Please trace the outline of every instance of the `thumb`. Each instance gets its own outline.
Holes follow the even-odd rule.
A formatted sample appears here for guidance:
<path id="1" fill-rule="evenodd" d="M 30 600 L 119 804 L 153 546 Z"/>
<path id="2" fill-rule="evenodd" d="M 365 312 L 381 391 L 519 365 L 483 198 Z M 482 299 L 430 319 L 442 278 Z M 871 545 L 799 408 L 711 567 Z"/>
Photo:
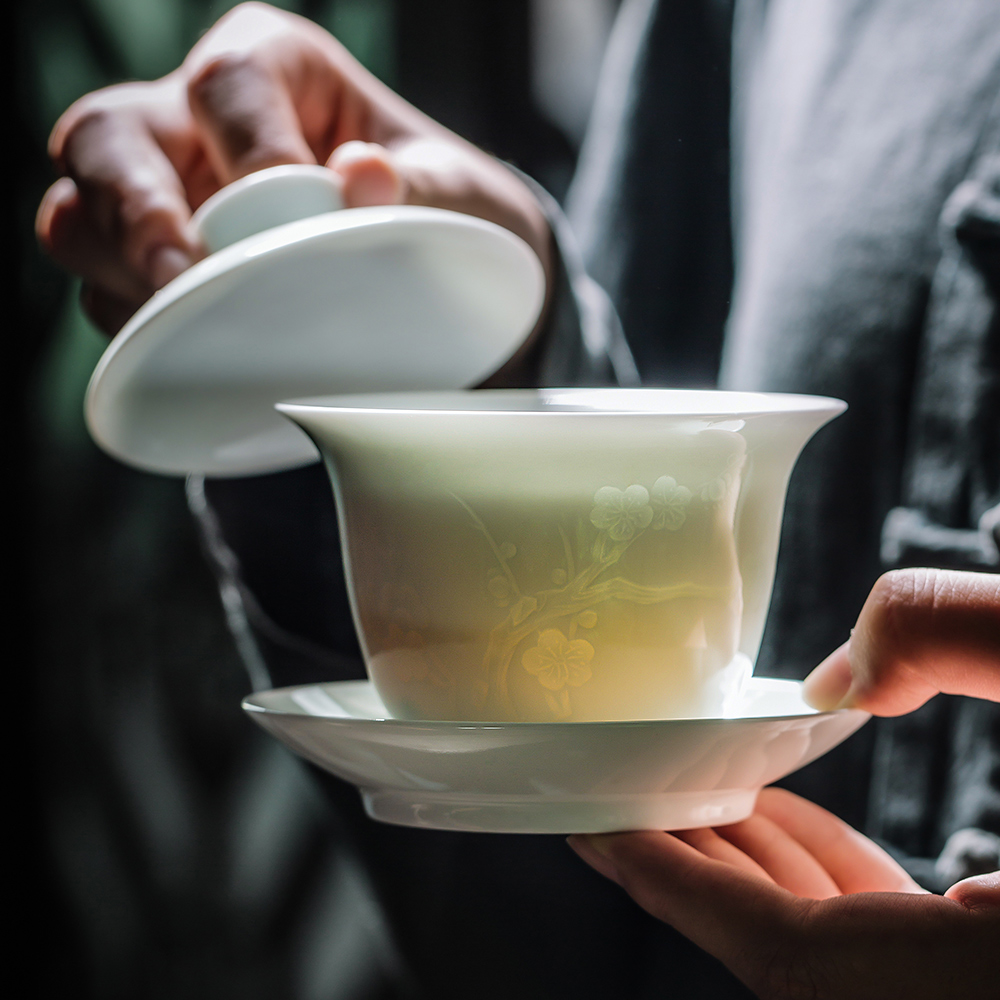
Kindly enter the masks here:
<path id="1" fill-rule="evenodd" d="M 862 610 L 849 643 L 834 652 L 806 679 L 804 695 L 818 708 L 856 706 L 880 715 L 894 716 L 913 711 L 940 691 L 1000 701 L 1000 575 L 929 569 L 910 569 L 888 572 L 877 581 Z"/>
<path id="2" fill-rule="evenodd" d="M 342 184 L 341 192 L 345 207 L 350 208 L 380 205 L 400 204 L 406 200 L 407 184 L 386 148 L 378 144 L 360 141 L 349 141 L 337 147 L 327 161 L 327 166 L 340 177 Z"/>
<path id="3" fill-rule="evenodd" d="M 945 892 L 945 897 L 960 903 L 969 910 L 981 912 L 986 911 L 995 912 L 1000 911 L 1000 871 L 966 878 L 952 886 Z"/>
<path id="4" fill-rule="evenodd" d="M 469 143 L 435 126 L 432 134 L 399 136 L 388 145 L 352 140 L 337 147 L 327 161 L 327 166 L 341 177 L 343 201 L 346 207 L 397 204 L 434 207 L 484 219 L 512 232 L 528 244 L 541 262 L 550 280 L 552 271 L 551 231 L 542 207 L 529 187 L 509 169 Z"/>

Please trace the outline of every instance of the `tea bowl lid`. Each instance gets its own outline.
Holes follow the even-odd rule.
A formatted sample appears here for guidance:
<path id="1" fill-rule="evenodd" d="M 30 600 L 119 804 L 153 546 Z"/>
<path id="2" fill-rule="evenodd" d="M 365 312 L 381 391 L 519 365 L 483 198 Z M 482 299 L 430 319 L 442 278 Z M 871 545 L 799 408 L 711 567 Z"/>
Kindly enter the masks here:
<path id="1" fill-rule="evenodd" d="M 330 393 L 453 389 L 477 385 L 514 354 L 539 318 L 545 294 L 545 276 L 535 253 L 515 234 L 483 219 L 434 208 L 404 205 L 341 209 L 337 177 L 324 167 L 294 165 L 262 170 L 219 191 L 191 220 L 211 253 L 155 294 L 112 341 L 95 370 L 86 394 L 85 415 L 92 436 L 103 449 L 131 466 L 164 474 L 252 475 L 296 467 L 316 461 L 317 451 L 305 435 L 273 408 L 279 400 Z"/>

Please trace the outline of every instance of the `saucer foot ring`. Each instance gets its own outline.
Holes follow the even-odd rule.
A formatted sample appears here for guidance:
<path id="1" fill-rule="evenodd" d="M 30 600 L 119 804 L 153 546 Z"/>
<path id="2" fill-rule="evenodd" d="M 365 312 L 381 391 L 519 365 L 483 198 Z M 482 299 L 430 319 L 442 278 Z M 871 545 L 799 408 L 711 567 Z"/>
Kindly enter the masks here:
<path id="1" fill-rule="evenodd" d="M 421 828 L 476 832 L 557 834 L 602 833 L 644 829 L 677 830 L 729 824 L 745 819 L 753 812 L 758 789 L 703 792 L 678 792 L 657 794 L 565 796 L 498 795 L 494 796 L 361 789 L 363 801 L 368 816 L 383 822 Z"/>

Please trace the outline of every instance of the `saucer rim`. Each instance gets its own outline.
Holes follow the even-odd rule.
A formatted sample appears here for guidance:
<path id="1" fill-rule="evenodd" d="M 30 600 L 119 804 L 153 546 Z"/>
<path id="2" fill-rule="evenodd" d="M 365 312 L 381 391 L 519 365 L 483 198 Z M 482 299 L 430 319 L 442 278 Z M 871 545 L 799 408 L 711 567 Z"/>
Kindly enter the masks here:
<path id="1" fill-rule="evenodd" d="M 268 694 L 289 694 L 294 691 L 319 687 L 363 686 L 373 688 L 371 680 L 343 680 L 283 686 L 254 692 L 241 699 L 241 708 L 250 715 L 309 720 L 337 725 L 452 732 L 485 731 L 554 731 L 619 728 L 646 728 L 656 726 L 714 725 L 781 722 L 851 714 L 870 716 L 864 709 L 844 708 L 778 715 L 621 720 L 602 720 L 549 722 L 462 720 L 408 720 L 389 717 L 325 716 L 285 710 L 254 703 L 253 698 Z M 752 677 L 747 681 L 764 680 L 801 687 L 803 682 L 786 678 Z"/>

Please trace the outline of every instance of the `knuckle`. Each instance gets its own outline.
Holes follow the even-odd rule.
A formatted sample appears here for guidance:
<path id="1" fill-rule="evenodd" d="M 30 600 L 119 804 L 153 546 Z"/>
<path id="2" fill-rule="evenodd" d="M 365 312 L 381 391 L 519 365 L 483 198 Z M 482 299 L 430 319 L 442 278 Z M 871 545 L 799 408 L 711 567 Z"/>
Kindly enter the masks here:
<path id="1" fill-rule="evenodd" d="M 878 579 L 870 595 L 868 612 L 871 616 L 871 624 L 877 631 L 885 648 L 896 650 L 897 657 L 903 657 L 909 649 L 922 621 L 934 615 L 942 605 L 947 604 L 952 590 L 952 580 L 948 573 L 924 568 L 909 568 L 890 571 Z"/>
<path id="2" fill-rule="evenodd" d="M 236 6 L 220 19 L 204 38 L 204 46 L 198 45 L 186 62 L 186 73 L 189 83 L 189 96 L 196 99 L 216 82 L 232 78 L 241 79 L 265 69 L 288 38 L 300 38 L 316 27 L 311 23 L 287 12 L 262 3 L 248 2 Z"/>
<path id="3" fill-rule="evenodd" d="M 257 80 L 267 75 L 261 54 L 253 50 L 243 51 L 233 50 L 216 54 L 192 71 L 187 83 L 188 98 L 191 105 L 210 110 L 220 104 L 228 103 L 248 81 Z"/>
<path id="4" fill-rule="evenodd" d="M 291 17 L 284 11 L 257 0 L 245 0 L 232 9 L 227 19 L 230 23 L 251 21 L 255 24 L 262 21 L 268 25 L 287 22 Z"/>
<path id="5" fill-rule="evenodd" d="M 901 609 L 908 605 L 913 592 L 914 580 L 911 569 L 889 571 L 878 578 L 867 598 L 856 628 L 852 648 L 852 665 L 856 681 L 862 681 L 866 687 L 882 685 L 898 673 L 907 630 L 902 618 L 906 615 Z"/>
<path id="6" fill-rule="evenodd" d="M 70 206 L 77 198 L 77 188 L 73 180 L 67 177 L 62 177 L 52 184 L 43 197 L 35 216 L 35 230 L 36 238 L 43 250 L 51 256 L 56 256 L 64 241 L 64 228 L 61 224 L 65 218 Z"/>
<path id="7" fill-rule="evenodd" d="M 883 574 L 876 582 L 867 601 L 866 611 L 869 621 L 869 626 L 876 634 L 889 642 L 893 648 L 899 648 L 899 641 L 906 636 L 905 618 L 907 611 L 912 607 L 921 587 L 918 571 L 910 569 L 899 569 Z"/>
<path id="8" fill-rule="evenodd" d="M 173 202 L 164 191 L 150 184 L 137 185 L 121 198 L 119 212 L 120 223 L 128 230 L 140 229 L 150 225 L 174 221 L 175 207 Z"/>
<path id="9" fill-rule="evenodd" d="M 871 599 L 876 607 L 883 611 L 892 607 L 913 588 L 912 570 L 906 569 L 898 569 L 886 573 L 879 577 L 871 591 Z"/>
<path id="10" fill-rule="evenodd" d="M 155 190 L 135 190 L 119 204 L 118 225 L 120 244 L 125 257 L 141 274 L 145 269 L 147 256 L 153 246 L 163 242 L 172 242 L 176 239 L 177 217 L 175 206 Z"/>
<path id="11" fill-rule="evenodd" d="M 232 42 L 238 49 L 269 48 L 281 39 L 289 36 L 298 37 L 308 33 L 313 27 L 313 23 L 287 11 L 260 2 L 244 2 L 233 8 L 218 24 L 216 29 L 219 41 Z"/>
<path id="12" fill-rule="evenodd" d="M 72 129 L 78 129 L 94 122 L 99 122 L 106 119 L 118 102 L 115 98 L 120 85 L 90 92 L 81 97 L 72 104 L 64 114 L 64 119 L 71 123 Z"/>
<path id="13" fill-rule="evenodd" d="M 68 131 L 75 132 L 95 122 L 99 122 L 107 116 L 109 109 L 105 97 L 102 92 L 98 91 L 82 97 L 69 107 L 64 115 L 64 119 L 68 124 Z"/>
<path id="14" fill-rule="evenodd" d="M 282 100 L 283 87 L 263 59 L 252 53 L 225 53 L 214 57 L 194 74 L 188 82 L 189 104 L 222 146 L 226 154 L 246 170 L 302 160 L 302 153 L 284 127 Z"/>
<path id="15" fill-rule="evenodd" d="M 188 83 L 189 103 L 230 159 L 245 171 L 303 160 L 304 153 L 287 127 L 282 102 L 282 87 L 262 60 L 251 54 L 234 54 L 217 55 L 196 73 Z"/>
<path id="16" fill-rule="evenodd" d="M 66 112 L 53 135 L 54 139 L 58 134 L 58 147 L 53 150 L 53 158 L 60 161 L 63 168 L 72 173 L 79 165 L 81 147 L 89 138 L 106 133 L 111 126 L 116 116 L 111 106 L 96 93 L 82 98 Z"/>
<path id="17" fill-rule="evenodd" d="M 62 115 L 54 128 L 50 141 L 50 153 L 57 159 L 68 151 L 67 147 L 82 139 L 99 138 L 121 127 L 123 122 L 130 122 L 161 94 L 158 81 L 153 83 L 145 82 L 132 82 L 113 85 L 85 95 L 72 104 Z"/>

